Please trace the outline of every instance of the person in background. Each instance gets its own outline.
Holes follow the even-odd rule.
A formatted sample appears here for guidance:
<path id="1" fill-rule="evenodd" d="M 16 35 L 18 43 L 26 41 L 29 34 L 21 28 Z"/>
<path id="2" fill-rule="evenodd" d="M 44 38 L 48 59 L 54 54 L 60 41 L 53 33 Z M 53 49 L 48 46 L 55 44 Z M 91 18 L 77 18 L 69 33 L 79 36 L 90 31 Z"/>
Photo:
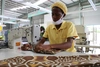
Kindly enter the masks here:
<path id="1" fill-rule="evenodd" d="M 75 27 L 73 23 L 71 22 L 65 21 L 62 19 L 66 16 L 67 10 L 67 6 L 63 3 L 59 1 L 57 2 L 52 5 L 52 9 L 50 10 L 52 10 L 52 14 L 53 24 L 52 24 L 47 27 L 45 32 L 42 38 L 37 44 L 35 48 L 37 50 L 43 50 L 58 49 L 65 50 L 71 52 L 76 52 L 76 49 L 74 47 L 74 41 L 77 36 L 78 38 L 78 35 Z M 50 44 L 46 45 L 43 43 L 45 42 L 48 37 L 48 41 L 49 39 Z"/>
<path id="2" fill-rule="evenodd" d="M 5 38 L 5 46 L 8 47 L 8 30 L 6 30 L 4 34 Z"/>
<path id="3" fill-rule="evenodd" d="M 40 28 L 40 37 L 42 38 L 45 31 L 45 29 L 42 25 Z"/>

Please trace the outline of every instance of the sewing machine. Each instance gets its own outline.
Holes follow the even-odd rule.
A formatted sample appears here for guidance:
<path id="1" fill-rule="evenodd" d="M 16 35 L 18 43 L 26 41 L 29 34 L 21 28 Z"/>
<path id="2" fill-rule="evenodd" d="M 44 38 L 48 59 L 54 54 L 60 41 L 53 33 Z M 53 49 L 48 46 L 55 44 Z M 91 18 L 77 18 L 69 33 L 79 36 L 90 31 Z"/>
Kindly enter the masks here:
<path id="1" fill-rule="evenodd" d="M 79 45 L 84 44 L 84 41 L 85 43 L 87 36 L 86 38 L 86 34 L 85 27 L 82 25 L 77 25 L 75 26 L 79 37 L 76 39 L 76 44 L 81 44 Z"/>
<path id="2" fill-rule="evenodd" d="M 17 28 L 9 30 L 8 37 L 8 45 L 11 49 L 12 48 L 15 46 L 16 42 L 20 42 L 22 45 L 22 37 L 26 37 L 29 44 L 30 42 L 31 44 L 35 43 L 33 44 L 37 43 L 38 39 L 39 41 L 40 35 L 40 26 L 39 25 L 35 25 L 33 26 L 29 26 Z"/>
<path id="3" fill-rule="evenodd" d="M 76 39 L 76 45 L 89 45 L 90 41 L 87 41 L 87 34 L 86 33 L 88 32 L 84 29 L 86 28 L 82 25 L 77 25 L 75 26 L 78 34 L 79 38 Z M 77 47 L 77 49 L 79 52 L 83 52 L 83 48 Z M 85 48 L 85 51 L 88 52 L 89 50 L 89 48 Z M 80 48 L 80 49 L 79 50 L 79 48 Z"/>

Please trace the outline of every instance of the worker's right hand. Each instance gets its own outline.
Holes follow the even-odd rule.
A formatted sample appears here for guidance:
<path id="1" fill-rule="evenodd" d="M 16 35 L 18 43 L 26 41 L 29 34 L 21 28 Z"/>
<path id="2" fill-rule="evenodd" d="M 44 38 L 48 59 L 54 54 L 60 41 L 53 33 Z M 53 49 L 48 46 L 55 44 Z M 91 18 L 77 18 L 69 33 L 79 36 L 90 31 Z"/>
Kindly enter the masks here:
<path id="1" fill-rule="evenodd" d="M 42 44 L 37 44 L 34 49 L 35 52 L 38 52 L 42 50 Z"/>

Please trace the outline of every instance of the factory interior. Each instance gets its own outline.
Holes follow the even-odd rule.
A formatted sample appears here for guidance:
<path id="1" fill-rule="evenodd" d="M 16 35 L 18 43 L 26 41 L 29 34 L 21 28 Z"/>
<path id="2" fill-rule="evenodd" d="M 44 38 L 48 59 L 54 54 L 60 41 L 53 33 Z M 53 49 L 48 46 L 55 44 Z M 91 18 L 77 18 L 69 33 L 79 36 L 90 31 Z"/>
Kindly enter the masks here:
<path id="1" fill-rule="evenodd" d="M 100 19 L 100 0 L 0 0 L 0 67 L 100 67 Z M 55 20 L 53 19 L 57 19 L 58 16 L 59 20 Z M 59 29 L 57 27 L 60 25 Z M 60 17 L 59 19 L 59 15 L 61 15 Z"/>

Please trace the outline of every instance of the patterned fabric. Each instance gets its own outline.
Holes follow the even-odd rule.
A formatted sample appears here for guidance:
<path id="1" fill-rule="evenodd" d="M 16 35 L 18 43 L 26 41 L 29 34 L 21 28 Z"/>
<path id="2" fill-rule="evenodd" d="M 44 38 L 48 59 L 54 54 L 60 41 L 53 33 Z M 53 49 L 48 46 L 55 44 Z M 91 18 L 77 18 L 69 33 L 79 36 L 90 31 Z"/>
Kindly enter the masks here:
<path id="1" fill-rule="evenodd" d="M 100 66 L 100 56 L 98 55 L 82 55 L 84 56 L 81 55 L 79 56 L 33 56 L 35 57 L 31 56 L 20 56 L 12 58 L 6 59 L 0 61 L 0 67 L 95 67 L 93 66 L 98 67 Z"/>

